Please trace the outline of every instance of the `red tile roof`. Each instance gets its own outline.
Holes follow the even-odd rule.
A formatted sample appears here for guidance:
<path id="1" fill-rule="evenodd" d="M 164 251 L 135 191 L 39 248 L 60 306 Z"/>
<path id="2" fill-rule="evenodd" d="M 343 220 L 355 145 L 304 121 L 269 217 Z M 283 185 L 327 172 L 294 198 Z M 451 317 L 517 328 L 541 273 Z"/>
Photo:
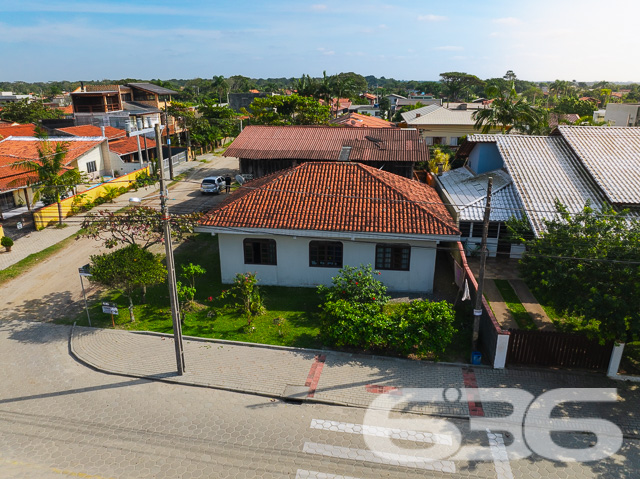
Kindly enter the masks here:
<path id="1" fill-rule="evenodd" d="M 79 137 L 98 137 L 102 136 L 102 131 L 101 127 L 90 125 L 82 125 L 80 126 L 61 128 L 57 130 Z M 126 131 L 112 127 L 106 125 L 105 130 L 105 135 L 109 140 L 126 137 Z"/>
<path id="2" fill-rule="evenodd" d="M 35 138 L 23 138 L 18 139 L 7 139 L 0 141 L 0 190 L 11 190 L 28 184 L 29 180 L 34 181 L 34 176 L 24 169 L 18 168 L 11 166 L 26 160 L 38 160 L 38 147 L 39 143 L 46 140 L 39 140 Z M 47 141 L 54 152 L 58 143 L 67 143 L 68 151 L 65 157 L 65 165 L 69 165 L 73 161 L 91 150 L 100 144 L 102 140 L 92 139 L 94 140 L 65 142 L 59 141 Z"/>
<path id="3" fill-rule="evenodd" d="M 74 113 L 73 110 L 73 105 L 69 105 L 67 106 L 61 106 L 55 107 L 59 110 L 68 115 L 70 115 Z"/>
<path id="4" fill-rule="evenodd" d="M 31 124 L 18 124 L 14 125 L 10 124 L 0 124 L 0 139 L 5 138 L 12 136 L 35 136 L 35 125 L 30 123 Z"/>
<path id="5" fill-rule="evenodd" d="M 224 156 L 252 159 L 290 159 L 332 161 L 338 160 L 343 146 L 351 147 L 349 159 L 353 161 L 374 162 L 419 162 L 428 160 L 428 148 L 421 139 L 417 130 L 386 128 L 345 128 L 325 126 L 262 126 L 252 125 L 245 128 L 226 151 Z"/>
<path id="6" fill-rule="evenodd" d="M 369 116 L 356 113 L 350 113 L 329 121 L 333 124 L 340 124 L 345 126 L 356 127 L 387 128 L 395 128 L 396 125 L 378 117 Z"/>
<path id="7" fill-rule="evenodd" d="M 200 225 L 227 228 L 255 228 L 349 232 L 391 233 L 425 235 L 459 235 L 458 231 L 452 218 L 435 190 L 427 185 L 358 163 L 309 162 L 250 182 L 208 213 Z"/>
<path id="8" fill-rule="evenodd" d="M 362 95 L 365 98 L 371 100 L 375 100 L 377 99 L 376 95 L 370 94 L 371 93 L 366 93 Z"/>
<path id="9" fill-rule="evenodd" d="M 136 137 L 127 137 L 129 138 L 120 139 L 113 141 L 109 141 L 109 150 L 120 155 L 124 155 L 137 152 L 138 150 L 138 145 Z M 147 148 L 151 149 L 156 147 L 156 142 L 151 139 L 147 139 Z M 140 142 L 141 150 L 144 150 L 144 144 L 142 138 Z"/>

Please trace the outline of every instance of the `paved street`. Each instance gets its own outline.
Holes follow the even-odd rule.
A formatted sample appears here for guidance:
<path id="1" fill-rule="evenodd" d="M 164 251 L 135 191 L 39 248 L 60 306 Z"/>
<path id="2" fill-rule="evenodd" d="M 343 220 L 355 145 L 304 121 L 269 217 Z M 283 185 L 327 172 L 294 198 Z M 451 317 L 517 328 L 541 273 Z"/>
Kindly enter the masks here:
<path id="1" fill-rule="evenodd" d="M 100 373 L 78 362 L 69 353 L 69 327 L 49 324 L 12 321 L 0 325 L 0 362 L 4 365 L 0 390 L 0 478 L 51 478 L 66 477 L 123 478 L 227 477 L 322 478 L 438 477 L 527 478 L 541 477 L 576 478 L 631 478 L 640 475 L 639 446 L 637 440 L 625 440 L 622 450 L 611 459 L 585 464 L 552 462 L 533 455 L 525 459 L 504 461 L 504 448 L 512 439 L 497 432 L 469 431 L 467 419 L 449 420 L 462 432 L 462 445 L 481 445 L 488 457 L 484 461 L 453 460 L 437 457 L 438 449 L 452 443 L 451 433 L 429 434 L 430 424 L 420 430 L 419 416 L 414 414 L 394 414 L 393 419 L 411 420 L 397 427 L 393 421 L 372 423 L 364 409 L 306 403 L 293 404 L 278 399 Z M 388 455 L 376 453 L 379 441 L 390 435 L 403 452 Z M 578 435 L 558 437 L 566 445 L 575 447 L 590 438 Z"/>

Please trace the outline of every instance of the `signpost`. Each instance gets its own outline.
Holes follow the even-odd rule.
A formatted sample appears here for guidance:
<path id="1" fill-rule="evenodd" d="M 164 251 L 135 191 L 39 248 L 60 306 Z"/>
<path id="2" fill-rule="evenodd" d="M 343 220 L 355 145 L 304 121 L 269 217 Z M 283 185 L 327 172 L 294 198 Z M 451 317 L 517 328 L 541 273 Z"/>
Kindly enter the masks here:
<path id="1" fill-rule="evenodd" d="M 114 314 L 118 314 L 118 309 L 116 303 L 106 302 L 102 302 L 102 309 L 103 313 L 111 314 L 112 324 L 115 330 Z"/>
<path id="2" fill-rule="evenodd" d="M 83 283 L 83 277 L 89 277 L 91 276 L 89 264 L 86 264 L 78 269 L 80 278 L 83 295 L 88 321 L 89 326 L 91 327 L 91 321 L 89 313 L 85 290 Z"/>

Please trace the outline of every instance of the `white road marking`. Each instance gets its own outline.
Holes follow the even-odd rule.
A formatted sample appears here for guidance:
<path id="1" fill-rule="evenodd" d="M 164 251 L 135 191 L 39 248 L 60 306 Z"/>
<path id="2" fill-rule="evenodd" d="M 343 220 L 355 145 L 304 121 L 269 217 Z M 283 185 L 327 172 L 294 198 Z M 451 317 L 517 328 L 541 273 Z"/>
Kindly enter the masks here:
<path id="1" fill-rule="evenodd" d="M 502 434 L 494 433 L 487 429 L 487 435 L 497 477 L 497 479 L 514 479 L 505 445 L 504 444 L 504 438 Z"/>
<path id="2" fill-rule="evenodd" d="M 303 452 L 330 457 L 390 465 L 452 473 L 456 472 L 455 464 L 451 461 L 437 460 L 422 457 L 389 453 L 377 452 L 368 450 L 335 446 L 309 442 L 305 442 L 303 448 Z"/>
<path id="3" fill-rule="evenodd" d="M 330 431 L 389 438 L 425 443 L 439 444 L 444 445 L 453 445 L 453 441 L 451 436 L 446 434 L 437 434 L 421 431 L 405 430 L 393 428 L 347 423 L 328 420 L 312 419 L 310 428 Z"/>
<path id="4" fill-rule="evenodd" d="M 321 473 L 321 472 L 298 469 L 295 479 L 359 479 L 354 477 L 350 476 L 337 475 L 325 473 Z"/>

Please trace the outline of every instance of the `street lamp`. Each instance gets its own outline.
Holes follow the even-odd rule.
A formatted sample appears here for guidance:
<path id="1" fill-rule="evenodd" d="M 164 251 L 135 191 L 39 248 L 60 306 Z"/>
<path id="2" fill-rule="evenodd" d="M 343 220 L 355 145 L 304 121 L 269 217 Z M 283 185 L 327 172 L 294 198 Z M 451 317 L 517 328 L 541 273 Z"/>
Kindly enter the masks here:
<path id="1" fill-rule="evenodd" d="M 172 244 L 169 212 L 166 203 L 166 199 L 168 192 L 164 187 L 164 170 L 162 157 L 160 156 L 161 171 L 160 178 L 160 194 L 152 197 L 159 196 L 161 201 L 161 208 L 164 231 L 164 238 L 168 278 L 168 284 L 171 309 L 175 351 L 176 355 L 177 371 L 181 376 L 185 371 L 184 355 L 178 296 L 176 284 L 175 269 L 175 265 Z M 142 200 L 137 197 L 131 197 L 128 202 L 133 206 L 140 206 Z M 159 135 L 159 129 L 156 124 L 156 135 Z"/>

